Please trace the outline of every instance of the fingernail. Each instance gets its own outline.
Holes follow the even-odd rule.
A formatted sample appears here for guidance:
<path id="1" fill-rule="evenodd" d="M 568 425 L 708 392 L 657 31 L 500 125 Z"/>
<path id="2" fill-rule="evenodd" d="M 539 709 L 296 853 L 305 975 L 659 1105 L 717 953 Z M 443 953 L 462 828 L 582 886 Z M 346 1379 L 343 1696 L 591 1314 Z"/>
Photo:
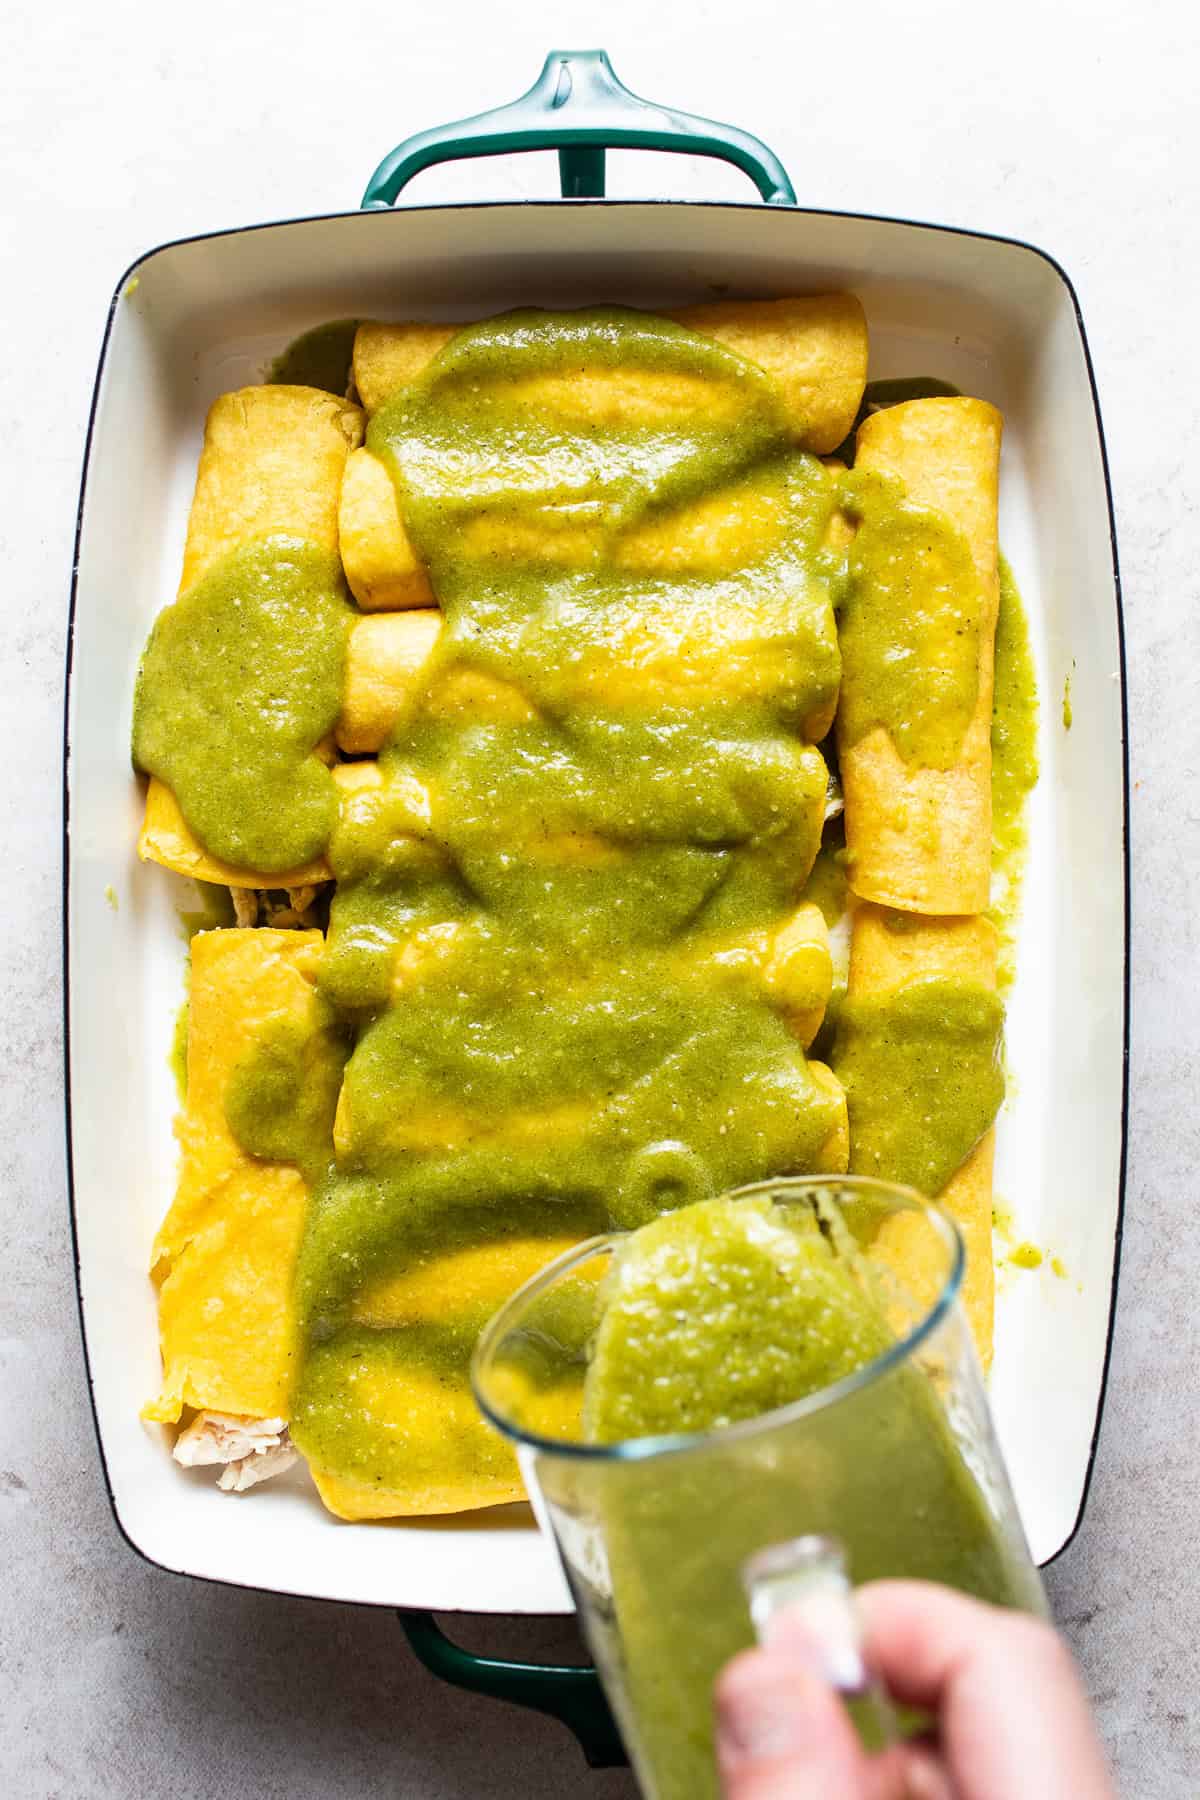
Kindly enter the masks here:
<path id="1" fill-rule="evenodd" d="M 947 1777 L 935 1766 L 921 1759 L 912 1758 L 908 1762 L 905 1770 L 903 1792 L 904 1800 L 952 1800 L 952 1791 Z"/>
<path id="2" fill-rule="evenodd" d="M 723 1753 L 740 1761 L 772 1760 L 802 1748 L 803 1736 L 799 1729 L 801 1709 L 793 1683 L 785 1689 L 775 1689 L 767 1682 L 754 1687 L 745 1687 L 722 1699 L 719 1721 L 719 1734 Z"/>
<path id="3" fill-rule="evenodd" d="M 840 1636 L 830 1634 L 822 1637 L 803 1614 L 793 1609 L 779 1613 L 770 1623 L 765 1640 L 773 1652 L 784 1652 L 790 1662 L 799 1664 L 821 1681 L 837 1688 L 847 1687 L 852 1690 L 862 1683 L 862 1661 L 855 1644 L 847 1644 Z"/>

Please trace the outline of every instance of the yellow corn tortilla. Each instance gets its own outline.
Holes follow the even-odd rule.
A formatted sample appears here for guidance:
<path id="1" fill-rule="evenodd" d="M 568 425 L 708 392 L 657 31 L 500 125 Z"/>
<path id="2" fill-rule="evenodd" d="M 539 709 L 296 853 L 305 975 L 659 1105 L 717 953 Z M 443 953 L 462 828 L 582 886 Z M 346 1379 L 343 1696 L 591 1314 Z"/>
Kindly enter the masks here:
<path id="1" fill-rule="evenodd" d="M 465 1366 L 460 1378 L 395 1361 L 359 1376 L 357 1401 L 393 1423 L 410 1447 L 413 1478 L 402 1487 L 357 1480 L 309 1466 L 325 1506 L 347 1521 L 471 1511 L 524 1499 L 524 1489 L 512 1452 L 484 1420 L 474 1403 Z M 560 1234 L 543 1238 L 524 1236 L 461 1248 L 427 1258 L 372 1283 L 360 1295 L 353 1310 L 356 1323 L 403 1333 L 403 1327 L 444 1321 L 468 1311 L 495 1312 L 515 1290 L 554 1257 L 578 1243 L 579 1237 Z"/>
<path id="2" fill-rule="evenodd" d="M 426 1256 L 397 1272 L 384 1276 L 360 1291 L 351 1313 L 356 1322 L 382 1328 L 444 1319 L 465 1308 L 484 1302 L 498 1304 L 555 1257 L 574 1247 L 580 1241 L 577 1235 L 518 1236 L 458 1248 L 441 1255 Z"/>
<path id="3" fill-rule="evenodd" d="M 432 607 L 436 602 L 426 570 L 417 557 L 402 521 L 395 486 L 385 466 L 365 447 L 355 449 L 346 462 L 341 489 L 339 512 L 340 548 L 347 581 L 360 608 L 369 612 Z"/>
<path id="4" fill-rule="evenodd" d="M 283 889 L 309 885 L 331 879 L 331 872 L 324 856 L 290 871 L 266 873 L 241 869 L 222 861 L 203 848 L 187 824 L 172 790 L 156 777 L 149 778 L 143 821 L 137 847 L 141 861 L 153 862 L 179 874 L 215 884 L 248 889 Z"/>
<path id="5" fill-rule="evenodd" d="M 819 906 L 805 902 L 773 933 L 763 972 L 765 988 L 805 1049 L 817 1034 L 824 1017 L 832 987 L 833 969 L 828 930 Z"/>
<path id="6" fill-rule="evenodd" d="M 361 403 L 369 418 L 396 390 L 412 382 L 461 328 L 461 324 L 411 321 L 396 323 L 365 321 L 355 334 L 353 357 L 354 383 Z"/>
<path id="7" fill-rule="evenodd" d="M 867 322 L 861 304 L 855 295 L 842 292 L 771 300 L 737 300 L 706 303 L 677 309 L 667 315 L 688 328 L 715 339 L 765 370 L 778 389 L 799 446 L 816 454 L 830 453 L 842 443 L 853 426 L 865 389 L 868 354 Z"/>
<path id="8" fill-rule="evenodd" d="M 242 543 L 272 533 L 288 533 L 327 549 L 338 548 L 337 512 L 343 472 L 349 452 L 363 438 L 362 410 L 320 389 L 267 385 L 243 389 L 217 398 L 208 415 L 189 522 L 180 591 L 190 588 L 218 559 Z"/>
<path id="9" fill-rule="evenodd" d="M 339 748 L 350 754 L 374 754 L 386 744 L 407 704 L 420 692 L 421 679 L 442 628 L 442 614 L 434 610 L 379 613 L 355 621 L 349 635 L 342 710 L 335 733 Z"/>
<path id="10" fill-rule="evenodd" d="M 460 1392 L 448 1388 L 434 1376 L 415 1370 L 389 1370 L 391 1380 L 375 1382 L 367 1393 L 359 1382 L 358 1398 L 376 1408 L 380 1416 L 405 1419 L 407 1432 L 445 1440 L 447 1451 L 437 1475 L 413 1481 L 402 1490 L 333 1473 L 310 1461 L 309 1470 L 324 1506 L 337 1517 L 351 1522 L 460 1513 L 521 1500 L 526 1494 L 511 1449 L 501 1444 L 479 1413 L 469 1387 Z M 486 1476 L 479 1473 L 479 1456 L 486 1449 L 502 1467 Z"/>
<path id="11" fill-rule="evenodd" d="M 1002 416 L 988 403 L 970 398 L 935 398 L 908 402 L 877 412 L 859 428 L 855 466 L 900 478 L 911 500 L 942 512 L 966 539 L 982 586 L 977 701 L 957 762 L 946 770 L 907 765 L 885 729 L 877 726 L 856 744 L 840 744 L 849 883 L 859 897 L 907 911 L 938 915 L 979 913 L 989 904 L 991 857 L 991 731 L 995 632 L 998 609 L 998 489 Z"/>
<path id="12" fill-rule="evenodd" d="M 852 997 L 884 995 L 917 980 L 944 978 L 995 988 L 998 934 L 986 917 L 909 917 L 902 932 L 889 928 L 886 910 L 867 903 L 854 909 L 847 993 Z M 936 1199 L 960 1226 L 967 1254 L 963 1301 L 983 1367 L 990 1366 L 993 1345 L 994 1263 L 992 1240 L 992 1176 L 995 1130 L 988 1131 Z M 876 1242 L 915 1298 L 922 1303 L 932 1303 L 941 1281 L 927 1232 L 917 1223 L 901 1215 L 886 1222 Z"/>
<path id="13" fill-rule="evenodd" d="M 320 932 L 257 929 L 203 932 L 192 939 L 187 1100 L 177 1126 L 182 1155 L 176 1197 L 154 1241 L 151 1270 L 158 1286 L 163 1378 L 160 1394 L 142 1410 L 145 1418 L 174 1424 L 188 1407 L 260 1417 L 286 1417 L 300 1347 L 291 1283 L 307 1209 L 308 1187 L 295 1167 L 262 1162 L 245 1154 L 227 1126 L 224 1095 L 231 1074 L 266 1022 L 289 1018 L 315 1026 L 315 979 L 323 942 Z"/>
<path id="14" fill-rule="evenodd" d="M 663 622 L 628 612 L 614 627 L 606 649 L 580 665 L 575 674 L 581 699 L 615 711 L 760 696 L 791 677 L 792 649 L 786 638 L 754 637 L 743 617 L 733 611 L 693 622 L 684 634 L 663 627 Z M 741 483 L 638 523 L 617 546 L 617 563 L 632 574 L 729 572 L 767 552 L 787 522 L 776 497 Z M 356 624 L 351 634 L 343 715 L 336 734 L 339 747 L 352 754 L 377 753 L 414 694 L 424 662 L 436 639 L 438 614 L 427 605 L 418 610 L 382 612 Z M 492 720 L 531 719 L 535 711 L 522 694 L 477 671 L 450 665 L 425 700 L 427 709 L 443 717 L 467 711 Z M 361 449 L 348 460 L 342 519 L 342 547 L 353 577 L 355 532 L 371 539 L 362 507 L 379 507 L 381 521 L 371 554 L 402 531 L 394 488 L 380 464 L 365 501 L 358 492 L 348 500 L 356 466 L 372 453 Z M 528 536 L 540 528 L 491 514 L 464 529 L 463 542 L 473 555 L 485 551 L 499 562 L 528 553 Z M 596 549 L 587 531 L 554 531 L 552 549 L 564 565 L 584 567 Z M 836 693 L 804 720 L 804 736 L 815 743 L 827 733 L 836 707 Z M 433 599 L 427 581 L 406 547 L 403 554 L 406 576 L 418 572 L 420 584 L 394 603 L 407 608 L 416 598 Z M 548 541 L 543 531 L 537 541 L 544 552 Z M 844 522 L 837 512 L 831 530 Z"/>
<path id="15" fill-rule="evenodd" d="M 222 395 L 209 410 L 191 509 L 179 593 L 183 592 L 237 546 L 270 533 L 288 533 L 328 550 L 338 548 L 338 506 L 343 473 L 350 450 L 362 440 L 364 421 L 361 409 L 322 391 L 305 387 L 266 385 Z M 269 875 L 234 868 L 208 853 L 193 836 L 170 789 L 152 777 L 138 846 L 139 856 L 200 880 L 247 888 L 291 888 L 329 878 L 323 858 L 300 869 Z"/>
<path id="16" fill-rule="evenodd" d="M 744 934 L 722 934 L 702 939 L 699 945 L 689 945 L 678 953 L 677 964 L 681 973 L 693 968 L 709 980 L 722 967 L 736 981 L 752 970 L 754 979 L 806 1049 L 821 1026 L 831 994 L 833 970 L 828 928 L 818 906 L 806 901 L 772 929 L 763 928 Z"/>
<path id="17" fill-rule="evenodd" d="M 777 387 L 800 446 L 818 453 L 833 451 L 853 427 L 867 378 L 868 336 L 862 305 L 851 293 L 836 293 L 771 300 L 729 300 L 682 307 L 662 315 L 717 341 L 763 368 Z M 371 416 L 400 388 L 413 381 L 462 326 L 408 321 L 394 324 L 368 322 L 359 327 L 354 346 L 354 376 L 361 403 Z M 620 395 L 621 412 L 626 415 L 631 396 L 628 391 Z M 580 383 L 571 381 L 575 395 L 580 395 Z M 597 392 L 612 384 L 596 382 Z"/>
<path id="18" fill-rule="evenodd" d="M 193 879 L 238 889 L 279 890 L 311 885 L 332 879 L 332 871 L 325 856 L 288 871 L 256 872 L 227 864 L 204 849 L 190 829 L 170 788 L 153 776 L 148 783 L 144 816 L 137 847 L 139 858 Z M 333 779 L 341 794 L 349 793 L 363 778 L 354 763 L 333 766 Z"/>
<path id="19" fill-rule="evenodd" d="M 809 1060 L 808 1067 L 811 1076 L 818 1086 L 836 1097 L 839 1103 L 839 1112 L 832 1129 L 817 1155 L 814 1173 L 843 1174 L 848 1169 L 850 1148 L 848 1115 L 844 1092 L 833 1070 L 821 1061 Z"/>

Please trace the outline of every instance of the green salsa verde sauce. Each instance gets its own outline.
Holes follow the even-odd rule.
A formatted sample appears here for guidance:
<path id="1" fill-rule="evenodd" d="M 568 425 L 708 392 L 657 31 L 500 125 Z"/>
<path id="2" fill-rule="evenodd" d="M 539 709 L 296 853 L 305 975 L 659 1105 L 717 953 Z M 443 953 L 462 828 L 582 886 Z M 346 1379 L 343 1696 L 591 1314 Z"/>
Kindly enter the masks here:
<path id="1" fill-rule="evenodd" d="M 340 398 L 346 398 L 351 385 L 354 342 L 360 320 L 346 319 L 324 323 L 298 336 L 271 363 L 265 376 L 267 383 L 307 386 L 333 393 Z"/>
<path id="2" fill-rule="evenodd" d="M 317 999 L 314 1019 L 280 1018 L 268 1023 L 233 1069 L 226 1086 L 224 1103 L 228 1125 L 244 1150 L 266 1161 L 293 1163 L 314 1186 L 327 1174 L 332 1158 L 333 1124 L 348 1048 L 329 1006 Z"/>
<path id="3" fill-rule="evenodd" d="M 946 769 L 956 761 L 977 702 L 982 591 L 968 543 L 943 515 L 905 500 L 901 484 L 881 475 L 853 472 L 845 477 L 846 506 L 859 525 L 849 551 L 848 576 L 838 612 L 839 638 L 845 677 L 840 700 L 839 729 L 843 744 L 855 744 L 876 727 L 884 727 L 907 764 Z"/>
<path id="4" fill-rule="evenodd" d="M 368 1423 L 348 1400 L 350 1376 L 375 1359 L 440 1357 L 444 1379 L 464 1382 L 471 1330 L 363 1329 L 354 1307 L 366 1285 L 408 1265 L 416 1243 L 469 1215 L 477 1243 L 501 1236 L 514 1213 L 528 1212 L 546 1236 L 581 1217 L 629 1226 L 758 1175 L 812 1167 L 837 1120 L 837 1102 L 812 1074 L 792 1031 L 742 964 L 714 968 L 703 950 L 717 936 L 771 928 L 792 911 L 819 844 L 828 773 L 808 723 L 831 709 L 841 673 L 832 601 L 842 565 L 825 546 L 838 484 L 816 459 L 793 450 L 769 382 L 755 366 L 683 328 L 619 308 L 563 315 L 519 313 L 465 330 L 371 422 L 368 445 L 392 472 L 405 523 L 446 616 L 424 686 L 378 759 L 383 782 L 344 805 L 328 846 L 337 884 L 321 991 L 359 1030 L 346 1070 L 337 1165 L 315 1190 L 297 1281 L 309 1339 L 292 1421 L 297 1443 L 319 1466 L 349 1474 L 390 1458 L 388 1428 Z M 675 509 L 729 488 L 746 495 L 761 525 L 750 549 L 726 559 L 638 563 L 631 549 Z M 631 424 L 622 409 L 574 420 L 530 390 L 583 369 L 703 385 L 710 403 Z M 522 697 L 516 710 L 439 708 L 436 695 L 464 677 Z M 423 936 L 444 945 L 393 1000 L 398 957 Z M 658 681 L 663 654 L 684 681 Z"/>
<path id="5" fill-rule="evenodd" d="M 816 461 L 791 449 L 769 385 L 753 365 L 671 323 L 607 307 L 569 315 L 517 314 L 465 330 L 371 423 L 369 445 L 391 471 L 407 528 L 431 576 L 446 622 L 423 687 L 378 760 L 383 783 L 352 796 L 327 835 L 338 884 L 320 982 L 326 999 L 355 1026 L 335 1163 L 330 1135 L 336 1085 L 298 1070 L 299 1046 L 270 1042 L 235 1075 L 226 1103 L 234 1131 L 251 1152 L 300 1163 L 316 1185 L 297 1281 L 309 1339 L 292 1421 L 297 1443 L 318 1466 L 348 1475 L 404 1475 L 393 1427 L 363 1420 L 354 1381 L 404 1358 L 460 1386 L 477 1323 L 469 1309 L 445 1329 L 363 1327 L 353 1310 L 365 1286 L 457 1242 L 499 1242 L 519 1220 L 530 1234 L 636 1225 L 750 1179 L 812 1168 L 837 1116 L 790 1031 L 737 961 L 715 973 L 697 948 L 716 933 L 762 929 L 790 913 L 819 844 L 828 771 L 807 730 L 837 694 L 841 665 L 832 605 L 839 597 L 853 655 L 877 656 L 881 609 L 896 602 L 896 554 L 921 549 L 914 631 L 894 675 L 902 690 L 920 653 L 941 657 L 945 679 L 920 716 L 893 731 L 916 760 L 951 761 L 975 702 L 976 604 L 956 533 L 879 481 L 850 483 L 861 521 L 855 569 L 825 547 L 842 484 Z M 530 403 L 527 388 L 588 367 L 703 380 L 717 402 L 668 423 L 563 422 L 552 403 Z M 745 490 L 774 527 L 723 566 L 634 567 L 628 545 L 662 516 L 728 486 Z M 939 1043 L 987 1033 L 973 991 L 925 996 L 927 1012 L 860 1024 L 854 1055 L 881 1057 L 908 1094 L 908 1128 Z M 717 633 L 724 670 L 754 670 L 753 678 L 626 695 L 620 684 L 640 679 L 645 643 L 667 644 L 683 665 Z M 467 676 L 523 697 L 525 713 L 435 706 L 439 686 Z M 933 1160 L 949 1158 L 994 1090 L 981 1070 L 975 1095 L 938 1137 Z M 397 957 L 423 938 L 443 946 L 395 998 Z M 811 892 L 828 915 L 836 909 L 840 870 L 831 853 Z M 862 730 L 894 704 L 879 673 Z M 902 1140 L 884 1152 L 911 1164 Z"/>
<path id="6" fill-rule="evenodd" d="M 208 851 L 236 867 L 271 872 L 295 869 L 324 853 L 338 809 L 332 776 L 314 750 L 332 729 L 340 711 L 347 633 L 352 614 L 337 555 L 285 534 L 272 534 L 232 550 L 157 617 L 140 665 L 134 703 L 133 758 L 137 767 L 169 785 L 192 832 Z"/>
<path id="7" fill-rule="evenodd" d="M 593 1443 L 706 1431 L 756 1417 L 838 1381 L 882 1353 L 890 1341 L 882 1319 L 867 1302 L 851 1269 L 837 1257 L 809 1214 L 794 1223 L 767 1199 L 713 1199 L 690 1206 L 642 1226 L 620 1250 L 590 1354 L 584 1389 L 583 1428 Z"/>
<path id="8" fill-rule="evenodd" d="M 995 651 L 995 677 L 992 730 L 993 896 L 989 914 L 1001 934 L 998 982 L 1002 992 L 1010 985 L 1015 969 L 1015 938 L 1028 847 L 1027 802 L 1038 778 L 1038 690 L 1028 625 L 1023 603 L 1008 561 L 1001 555 L 999 567 L 1000 599 Z"/>
<path id="9" fill-rule="evenodd" d="M 190 999 L 187 989 L 187 978 L 185 975 L 185 994 L 176 1012 L 173 1025 L 171 1046 L 167 1060 L 174 1079 L 177 1098 L 181 1106 L 186 1102 L 188 1083 L 188 1064 L 187 1060 L 190 1013 Z"/>
<path id="10" fill-rule="evenodd" d="M 848 996 L 840 1005 L 832 1064 L 846 1092 L 851 1138 L 850 1171 L 908 1185 L 929 1196 L 938 1194 L 992 1124 L 1005 1094 L 1001 1054 L 1004 1008 L 998 994 L 977 984 L 929 977 L 880 996 Z"/>

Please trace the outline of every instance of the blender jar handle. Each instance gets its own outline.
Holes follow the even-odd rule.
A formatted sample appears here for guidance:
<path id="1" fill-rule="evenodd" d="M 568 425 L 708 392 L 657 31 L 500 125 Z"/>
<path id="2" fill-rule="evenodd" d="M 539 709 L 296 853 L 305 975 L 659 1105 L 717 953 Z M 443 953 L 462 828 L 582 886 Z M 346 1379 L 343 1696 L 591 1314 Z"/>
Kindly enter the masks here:
<path id="1" fill-rule="evenodd" d="M 427 1611 L 403 1611 L 398 1615 L 412 1650 L 429 1671 L 452 1685 L 539 1711 L 561 1720 L 577 1738 L 589 1766 L 596 1768 L 620 1767 L 628 1760 L 594 1668 L 583 1666 L 533 1664 L 480 1656 L 465 1650 L 447 1638 Z"/>
<path id="2" fill-rule="evenodd" d="M 865 1655 L 861 1624 L 847 1570 L 846 1552 L 839 1540 L 825 1536 L 808 1535 L 759 1550 L 744 1563 L 741 1578 L 758 1643 L 770 1645 L 777 1616 L 788 1613 L 800 1625 L 831 1687 L 847 1702 L 857 1703 L 876 1749 L 899 1742 L 898 1721 L 886 1691 Z"/>
<path id="3" fill-rule="evenodd" d="M 632 94 L 617 78 L 605 51 L 551 51 L 534 86 L 514 103 L 410 136 L 382 161 L 369 181 L 361 204 L 363 209 L 390 208 L 405 185 L 421 170 L 445 161 L 553 148 L 558 149 L 562 195 L 566 198 L 601 198 L 604 194 L 606 149 L 639 148 L 713 157 L 736 165 L 754 181 L 763 200 L 772 205 L 795 205 L 795 193 L 781 162 L 765 144 L 746 131 L 650 103 Z"/>

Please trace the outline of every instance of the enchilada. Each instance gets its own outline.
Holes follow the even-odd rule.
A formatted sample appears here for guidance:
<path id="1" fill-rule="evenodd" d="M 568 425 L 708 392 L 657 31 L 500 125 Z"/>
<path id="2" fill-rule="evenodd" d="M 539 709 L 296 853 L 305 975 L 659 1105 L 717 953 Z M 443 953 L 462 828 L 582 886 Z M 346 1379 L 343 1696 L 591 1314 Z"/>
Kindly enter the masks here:
<path id="1" fill-rule="evenodd" d="M 461 1509 L 512 1497 L 514 1470 L 473 1421 L 464 1373 L 475 1330 L 516 1279 L 510 1221 L 533 1257 L 611 1222 L 624 1225 L 760 1175 L 847 1167 L 856 1135 L 837 1074 L 806 1055 L 830 994 L 830 957 L 823 921 L 799 900 L 821 839 L 830 776 L 820 748 L 845 687 L 836 613 L 846 573 L 838 520 L 857 508 L 860 538 L 927 504 L 823 465 L 813 453 L 839 442 L 860 401 L 866 356 L 855 352 L 857 305 L 820 305 L 836 316 L 825 425 L 812 428 L 820 370 L 799 354 L 781 376 L 768 345 L 788 317 L 811 350 L 813 307 L 735 308 L 726 333 L 608 307 L 569 315 L 521 314 L 444 334 L 412 334 L 406 379 L 370 388 L 378 328 L 361 328 L 369 445 L 345 457 L 339 546 L 350 567 L 355 456 L 375 459 L 423 587 L 390 607 L 346 607 L 336 710 L 305 754 L 338 762 L 322 859 L 298 867 L 336 882 L 317 984 L 352 1040 L 325 1168 L 306 1186 L 303 1242 L 286 1303 L 300 1320 L 300 1370 L 287 1417 L 328 1505 L 346 1518 Z M 427 1264 L 440 1318 L 423 1313 L 412 1271 Z M 255 1142 L 254 1106 L 244 1105 L 241 1143 Z M 245 886 L 290 885 L 258 867 Z M 863 809 L 846 782 L 847 830 Z"/>

